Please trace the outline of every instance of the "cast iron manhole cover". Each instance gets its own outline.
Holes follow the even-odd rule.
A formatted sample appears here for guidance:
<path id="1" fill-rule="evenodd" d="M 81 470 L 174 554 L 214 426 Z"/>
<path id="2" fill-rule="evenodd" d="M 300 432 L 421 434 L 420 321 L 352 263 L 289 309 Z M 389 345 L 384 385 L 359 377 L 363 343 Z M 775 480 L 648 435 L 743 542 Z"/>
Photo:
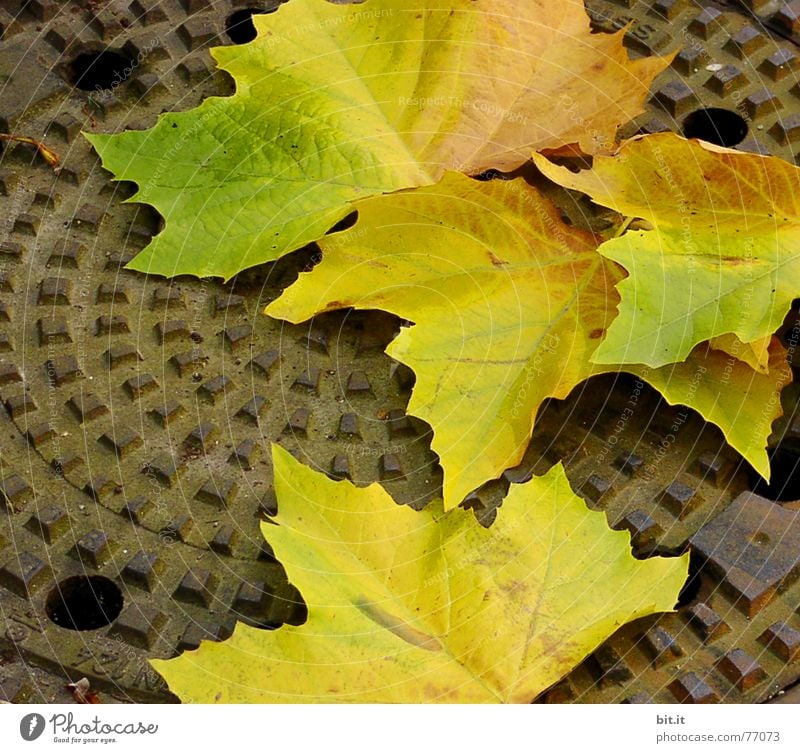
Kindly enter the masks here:
<path id="1" fill-rule="evenodd" d="M 304 620 L 304 607 L 259 533 L 258 521 L 275 509 L 268 448 L 274 440 L 331 477 L 383 482 L 399 502 L 419 506 L 437 494 L 441 481 L 428 427 L 405 413 L 414 377 L 382 352 L 401 323 L 378 313 L 328 314 L 305 326 L 286 326 L 262 316 L 263 307 L 315 257 L 313 248 L 225 283 L 211 280 L 149 278 L 122 269 L 158 228 L 158 217 L 145 207 L 123 204 L 132 187 L 112 182 L 79 132 L 149 127 L 163 110 L 189 109 L 209 95 L 231 94 L 231 81 L 213 69 L 208 47 L 252 39 L 251 12 L 273 12 L 277 3 L 183 0 L 160 2 L 5 2 L 0 10 L 0 130 L 42 137 L 61 155 L 64 166 L 58 176 L 26 146 L 6 144 L 0 162 L 0 696 L 14 702 L 68 700 L 64 682 L 85 677 L 113 700 L 164 701 L 170 696 L 145 659 L 174 656 L 206 639 L 225 639 L 238 619 L 266 629 Z M 731 702 L 764 700 L 800 677 L 798 521 L 794 503 L 773 489 L 756 489 L 779 503 L 751 494 L 752 479 L 718 433 L 685 408 L 668 406 L 634 378 L 598 378 L 566 400 L 548 405 L 523 463 L 467 501 L 489 520 L 507 484 L 564 460 L 573 485 L 616 526 L 630 530 L 637 554 L 692 551 L 693 574 L 676 613 L 640 621 L 623 629 L 540 700 L 544 702 Z M 798 22 L 791 3 L 724 4 L 681 0 L 588 2 L 598 29 L 631 25 L 626 38 L 633 55 L 681 49 L 672 68 L 656 81 L 647 113 L 625 128 L 625 134 L 669 130 L 794 161 L 800 149 L 800 88 L 796 76 Z M 800 437 L 794 418 L 797 390 L 789 388 L 775 462 L 779 478 L 791 483 Z M 591 209 L 557 196 L 576 219 Z M 636 410 L 620 425 L 619 416 L 633 400 Z"/>

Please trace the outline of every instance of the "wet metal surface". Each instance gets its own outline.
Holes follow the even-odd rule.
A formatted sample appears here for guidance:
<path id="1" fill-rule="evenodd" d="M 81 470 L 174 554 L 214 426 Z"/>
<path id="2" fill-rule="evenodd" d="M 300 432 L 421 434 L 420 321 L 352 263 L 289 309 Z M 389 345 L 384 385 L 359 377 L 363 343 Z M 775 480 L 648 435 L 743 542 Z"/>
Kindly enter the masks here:
<path id="1" fill-rule="evenodd" d="M 268 443 L 278 441 L 321 472 L 360 483 L 379 481 L 401 502 L 418 506 L 437 494 L 441 478 L 426 425 L 405 414 L 414 375 L 382 353 L 400 323 L 380 313 L 332 314 L 304 326 L 283 326 L 260 313 L 313 257 L 313 249 L 240 276 L 227 285 L 210 280 L 148 278 L 122 269 L 159 227 L 159 218 L 146 207 L 122 204 L 131 186 L 112 183 L 79 131 L 149 127 L 162 110 L 193 108 L 207 95 L 231 93 L 231 81 L 213 69 L 207 47 L 247 39 L 245 8 L 274 9 L 273 3 L 185 0 L 88 3 L 38 0 L 0 8 L 0 129 L 42 137 L 63 157 L 58 177 L 28 146 L 6 144 L 0 160 L 0 699 L 68 701 L 64 683 L 86 676 L 110 700 L 159 701 L 170 697 L 145 659 L 168 656 L 229 635 L 237 619 L 266 628 L 303 620 L 303 605 L 260 535 L 257 522 L 274 510 Z M 677 612 L 627 626 L 540 700 L 544 702 L 730 702 L 763 700 L 800 678 L 800 592 L 797 577 L 798 523 L 791 499 L 778 504 L 749 493 L 751 478 L 718 433 L 685 408 L 668 406 L 635 378 L 600 378 L 545 410 L 524 462 L 471 496 L 469 504 L 489 520 L 506 487 L 563 459 L 574 487 L 617 528 L 629 529 L 636 554 L 692 552 L 694 576 Z M 794 160 L 800 149 L 800 92 L 794 71 L 798 47 L 762 27 L 756 16 L 718 4 L 668 0 L 592 2 L 588 6 L 599 29 L 632 25 L 627 37 L 632 54 L 682 49 L 672 68 L 656 82 L 648 111 L 624 132 L 715 128 L 725 143 Z M 790 387 L 783 398 L 790 414 L 777 427 L 791 450 L 797 390 Z M 779 28 L 778 12 L 759 2 L 758 12 Z"/>

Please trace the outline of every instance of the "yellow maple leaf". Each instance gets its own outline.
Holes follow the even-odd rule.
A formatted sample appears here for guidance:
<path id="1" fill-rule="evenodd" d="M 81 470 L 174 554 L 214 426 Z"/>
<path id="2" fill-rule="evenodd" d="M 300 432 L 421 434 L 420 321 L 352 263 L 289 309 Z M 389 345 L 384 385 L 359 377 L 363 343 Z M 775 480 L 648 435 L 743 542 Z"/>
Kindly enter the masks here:
<path id="1" fill-rule="evenodd" d="M 386 349 L 389 354 L 414 369 L 417 379 L 408 411 L 428 422 L 434 430 L 432 445 L 444 470 L 444 507 L 455 507 L 469 492 L 518 463 L 530 438 L 535 417 L 545 398 L 565 398 L 576 385 L 594 374 L 623 370 L 640 375 L 660 390 L 671 403 L 685 403 L 722 428 L 726 438 L 766 478 L 770 471 L 765 446 L 772 422 L 782 412 L 778 393 L 791 375 L 776 341 L 768 374 L 759 374 L 735 359 L 730 366 L 722 353 L 699 349 L 684 363 L 655 370 L 635 363 L 624 366 L 593 363 L 593 356 L 615 316 L 619 299 L 615 286 L 625 273 L 597 252 L 597 240 L 589 233 L 564 224 L 554 206 L 524 180 L 480 182 L 451 172 L 439 185 L 361 201 L 358 224 L 349 231 L 322 240 L 323 260 L 312 272 L 303 275 L 265 310 L 272 316 L 299 323 L 322 311 L 349 307 L 385 310 L 411 322 Z"/>
<path id="2" fill-rule="evenodd" d="M 629 534 L 609 529 L 603 513 L 591 512 L 571 490 L 561 466 L 512 489 L 493 525 L 488 530 L 463 508 L 444 514 L 434 504 L 420 512 L 396 504 L 378 484 L 360 489 L 348 482 L 334 482 L 297 462 L 288 452 L 273 444 L 278 526 L 265 523 L 261 529 L 309 607 L 307 623 L 266 631 L 239 624 L 229 641 L 208 642 L 176 659 L 151 663 L 185 703 L 392 702 L 527 703 L 563 676 L 623 624 L 633 619 L 673 608 L 688 571 L 688 557 L 635 560 L 630 553 Z"/>
<path id="3" fill-rule="evenodd" d="M 763 343 L 780 327 L 800 289 L 800 168 L 777 158 L 739 152 L 666 133 L 634 138 L 624 143 L 615 155 L 595 158 L 592 168 L 574 173 L 534 154 L 536 164 L 547 177 L 568 188 L 585 192 L 595 201 L 627 216 L 646 219 L 650 229 L 629 231 L 602 244 L 600 253 L 625 267 L 629 275 L 617 284 L 621 297 L 619 314 L 593 358 L 598 364 L 645 363 L 655 367 L 683 360 L 698 342 L 731 335 L 755 351 L 749 358 L 763 358 Z M 722 341 L 723 350 L 733 351 L 735 340 Z"/>
<path id="4" fill-rule="evenodd" d="M 624 31 L 612 35 L 592 33 L 582 0 L 489 0 L 372 0 L 356 7 L 319 0 L 292 0 L 274 13 L 253 17 L 259 34 L 250 44 L 213 48 L 219 66 L 236 80 L 235 96 L 210 98 L 192 112 L 164 114 L 152 130 L 86 135 L 116 179 L 136 182 L 140 188 L 133 200 L 151 204 L 165 217 L 165 228 L 129 266 L 135 270 L 162 275 L 231 276 L 240 270 L 274 259 L 319 238 L 352 210 L 349 202 L 372 195 L 436 182 L 447 168 L 474 174 L 490 168 L 510 170 L 529 160 L 531 151 L 577 142 L 589 154 L 612 149 L 617 128 L 642 112 L 651 81 L 671 62 L 668 56 L 630 60 L 622 42 Z"/>

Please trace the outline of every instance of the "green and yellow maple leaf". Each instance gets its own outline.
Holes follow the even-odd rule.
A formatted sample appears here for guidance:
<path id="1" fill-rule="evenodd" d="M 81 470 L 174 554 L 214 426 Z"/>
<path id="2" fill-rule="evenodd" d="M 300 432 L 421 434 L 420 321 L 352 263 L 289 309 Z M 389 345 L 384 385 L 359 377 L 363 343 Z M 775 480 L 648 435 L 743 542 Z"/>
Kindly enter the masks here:
<path id="1" fill-rule="evenodd" d="M 480 182 L 451 172 L 437 185 L 358 202 L 359 220 L 353 229 L 322 240 L 323 260 L 313 271 L 305 274 L 266 310 L 269 315 L 299 323 L 320 312 L 348 307 L 385 310 L 412 322 L 386 349 L 390 355 L 413 369 L 417 379 L 408 410 L 433 426 L 432 444 L 444 469 L 444 508 L 454 507 L 471 491 L 519 462 L 530 438 L 537 413 L 545 398 L 565 398 L 576 385 L 593 375 L 622 368 L 592 363 L 593 354 L 613 320 L 619 300 L 615 287 L 624 274 L 619 267 L 598 254 L 593 235 L 563 223 L 554 206 L 524 180 Z M 766 478 L 770 471 L 765 446 L 772 422 L 781 412 L 780 401 L 772 398 L 791 377 L 776 342 L 771 372 L 760 375 L 741 362 L 700 346 L 688 362 L 658 370 L 630 364 L 623 369 L 642 376 L 674 403 L 686 403 L 722 429 L 728 441 Z"/>
<path id="2" fill-rule="evenodd" d="M 152 130 L 86 135 L 116 179 L 136 182 L 140 188 L 132 200 L 152 204 L 165 218 L 165 228 L 129 266 L 136 270 L 163 275 L 232 276 L 238 271 L 273 259 L 318 239 L 350 212 L 349 202 L 367 196 L 436 182 L 447 168 L 473 173 L 492 168 L 511 170 L 529 159 L 531 151 L 577 142 L 589 154 L 612 145 L 617 127 L 641 112 L 651 81 L 670 63 L 667 57 L 630 61 L 622 44 L 622 34 L 592 34 L 582 1 L 480 0 L 371 0 L 356 7 L 319 0 L 293 0 L 273 14 L 253 17 L 259 36 L 247 45 L 212 49 L 216 62 L 236 80 L 235 96 L 209 99 L 192 112 L 164 114 Z"/>
<path id="3" fill-rule="evenodd" d="M 203 642 L 199 649 L 172 660 L 151 662 L 182 701 L 195 703 L 380 702 L 528 702 L 569 671 L 619 627 L 636 618 L 673 609 L 688 572 L 688 557 L 634 560 L 627 533 L 609 530 L 604 514 L 590 511 L 572 492 L 561 465 L 523 485 L 513 486 L 490 530 L 481 526 L 470 512 L 460 509 L 444 514 L 433 504 L 420 513 L 396 504 L 378 484 L 360 489 L 348 482 L 334 482 L 299 463 L 280 447 L 272 446 L 279 525 L 262 524 L 263 533 L 309 607 L 307 623 L 267 632 L 240 624 L 225 643 Z"/>
<path id="4" fill-rule="evenodd" d="M 740 347 L 743 357 L 756 360 L 765 340 L 778 329 L 800 291 L 800 169 L 777 158 L 738 152 L 664 133 L 625 141 L 615 156 L 595 158 L 592 169 L 574 173 L 535 155 L 536 166 L 549 178 L 566 187 L 587 193 L 594 201 L 630 217 L 645 218 L 653 229 L 630 231 L 601 245 L 600 253 L 625 267 L 629 276 L 618 284 L 621 297 L 619 313 L 593 358 L 600 364 L 645 363 L 654 367 L 683 360 L 698 342 L 734 334 L 740 344 L 756 348 L 750 356 Z M 738 356 L 730 340 L 723 348 Z"/>
<path id="5" fill-rule="evenodd" d="M 770 464 L 766 447 L 773 422 L 783 413 L 779 392 L 792 380 L 792 372 L 787 360 L 787 352 L 777 337 L 773 337 L 766 351 L 767 362 L 762 370 L 758 371 L 748 365 L 744 357 L 730 354 L 712 347 L 713 343 L 703 343 L 695 347 L 684 362 L 653 369 L 640 364 L 619 366 L 615 370 L 632 372 L 643 378 L 659 391 L 669 403 L 689 405 L 706 420 L 720 427 L 728 443 L 736 450 L 766 479 L 770 479 Z"/>
<path id="6" fill-rule="evenodd" d="M 774 338 L 770 335 L 749 343 L 743 343 L 732 332 L 709 339 L 709 343 L 712 348 L 722 351 L 747 364 L 760 373 L 769 373 L 770 347 Z"/>

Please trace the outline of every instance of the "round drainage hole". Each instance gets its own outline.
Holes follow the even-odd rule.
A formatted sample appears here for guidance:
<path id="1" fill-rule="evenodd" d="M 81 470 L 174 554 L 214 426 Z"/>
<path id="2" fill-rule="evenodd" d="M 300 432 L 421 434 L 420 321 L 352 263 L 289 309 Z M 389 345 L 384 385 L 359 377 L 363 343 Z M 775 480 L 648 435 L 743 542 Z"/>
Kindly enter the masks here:
<path id="1" fill-rule="evenodd" d="M 70 82 L 77 88 L 85 91 L 110 90 L 124 81 L 131 75 L 134 67 L 133 61 L 128 57 L 117 52 L 107 50 L 99 52 L 89 52 L 78 55 L 69 66 L 69 74 Z"/>
<path id="2" fill-rule="evenodd" d="M 779 447 L 770 452 L 770 465 L 771 473 L 769 484 L 755 471 L 751 469 L 749 473 L 750 488 L 753 492 L 773 501 L 779 502 L 800 500 L 800 454 L 795 451 Z"/>
<path id="3" fill-rule="evenodd" d="M 244 44 L 253 41 L 257 36 L 257 32 L 252 17 L 255 15 L 261 15 L 271 11 L 259 9 L 247 8 L 235 12 L 230 15 L 226 21 L 225 26 L 225 30 L 230 40 L 235 44 Z"/>
<path id="4" fill-rule="evenodd" d="M 66 579 L 57 584 L 47 597 L 46 610 L 47 615 L 54 624 L 67 629 L 79 631 L 98 629 L 112 623 L 119 615 L 123 606 L 123 596 L 118 586 L 110 579 L 100 576 L 74 576 Z"/>
<path id="5" fill-rule="evenodd" d="M 734 111 L 722 108 L 708 108 L 697 110 L 689 114 L 683 122 L 683 135 L 687 138 L 697 138 L 724 147 L 732 147 L 742 142 L 748 133 L 748 125 L 744 118 Z"/>

